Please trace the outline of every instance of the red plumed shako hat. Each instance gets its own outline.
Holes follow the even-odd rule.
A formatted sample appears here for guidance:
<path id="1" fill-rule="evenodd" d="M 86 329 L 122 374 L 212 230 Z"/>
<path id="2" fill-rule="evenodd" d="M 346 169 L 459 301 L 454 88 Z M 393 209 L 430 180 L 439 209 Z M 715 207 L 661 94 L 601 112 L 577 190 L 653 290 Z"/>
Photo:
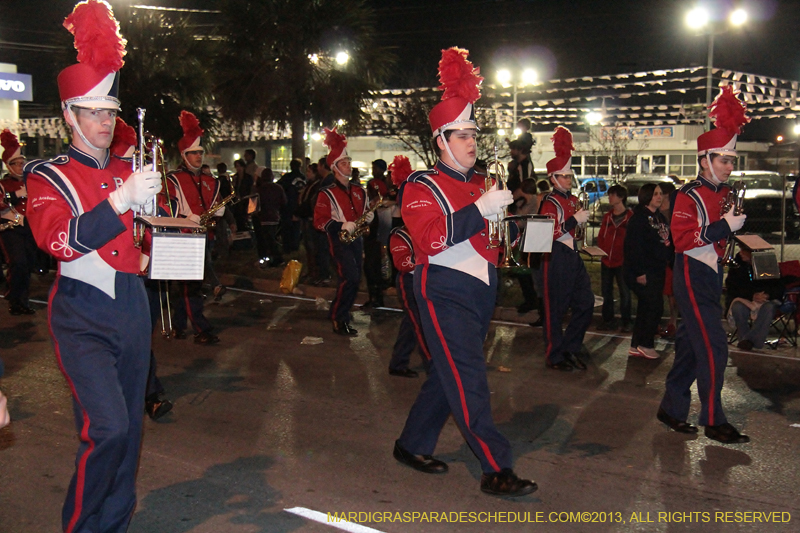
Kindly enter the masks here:
<path id="1" fill-rule="evenodd" d="M 751 121 L 746 115 L 746 104 L 737 97 L 738 93 L 730 85 L 722 88 L 719 95 L 714 100 L 709 108 L 709 116 L 714 119 L 715 128 L 700 135 L 697 140 L 698 156 L 702 156 L 712 153 L 723 155 L 736 155 L 736 145 L 737 135 L 741 133 L 743 125 Z"/>
<path id="2" fill-rule="evenodd" d="M 3 149 L 2 159 L 5 164 L 7 164 L 11 161 L 20 157 L 23 157 L 21 153 L 21 148 L 17 136 L 7 129 L 4 129 L 0 135 L 0 143 Z"/>
<path id="3" fill-rule="evenodd" d="M 109 5 L 103 0 L 87 0 L 76 5 L 72 13 L 65 20 L 63 24 L 74 36 L 75 47 L 78 52 L 78 63 L 62 70 L 57 79 L 62 106 L 74 105 L 92 108 L 119 109 L 121 104 L 118 98 L 119 82 L 119 69 L 124 65 L 125 46 L 126 42 L 119 33 L 119 26 Z"/>
<path id="4" fill-rule="evenodd" d="M 184 134 L 178 143 L 179 152 L 183 155 L 186 151 L 205 150 L 201 144 L 204 131 L 200 126 L 199 121 L 193 113 L 183 110 L 180 115 L 179 120 Z"/>
<path id="5" fill-rule="evenodd" d="M 449 129 L 460 129 L 466 127 L 478 128 L 475 117 L 474 104 L 480 97 L 480 86 L 483 80 L 480 75 L 480 69 L 475 67 L 467 58 L 469 52 L 464 49 L 453 47 L 442 51 L 442 57 L 439 63 L 439 79 L 441 84 L 438 88 L 443 91 L 441 102 L 434 107 L 428 115 L 433 137 L 437 136 Z"/>
<path id="6" fill-rule="evenodd" d="M 410 175 L 413 171 L 409 158 L 402 155 L 396 155 L 393 161 L 388 168 L 391 173 L 391 179 L 395 186 L 399 187 Z"/>
<path id="7" fill-rule="evenodd" d="M 546 163 L 548 177 L 549 176 L 556 173 L 572 173 L 571 166 L 572 150 L 574 150 L 572 133 L 566 127 L 558 126 L 555 131 L 554 135 L 551 140 L 554 142 L 554 149 L 556 157 Z"/>
<path id="8" fill-rule="evenodd" d="M 137 135 L 135 129 L 127 124 L 117 115 L 115 122 L 115 126 L 113 138 L 110 147 L 111 154 L 121 158 L 129 158 L 133 157 L 137 143 Z"/>
<path id="9" fill-rule="evenodd" d="M 329 152 L 326 158 L 327 165 L 332 169 L 334 164 L 343 159 L 349 157 L 346 150 L 347 142 L 346 136 L 337 132 L 335 127 L 331 130 L 325 128 L 324 131 L 325 134 L 324 145 L 329 148 Z"/>

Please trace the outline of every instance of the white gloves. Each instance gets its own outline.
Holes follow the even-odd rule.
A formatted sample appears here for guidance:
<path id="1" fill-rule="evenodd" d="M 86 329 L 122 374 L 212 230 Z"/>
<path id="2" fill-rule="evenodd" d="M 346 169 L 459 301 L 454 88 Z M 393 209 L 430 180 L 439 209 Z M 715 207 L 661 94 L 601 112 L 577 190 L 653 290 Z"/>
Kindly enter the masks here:
<path id="1" fill-rule="evenodd" d="M 369 212 L 365 220 L 366 223 L 369 224 L 373 221 L 374 217 L 374 212 Z"/>
<path id="2" fill-rule="evenodd" d="M 584 224 L 589 220 L 590 214 L 588 210 L 580 210 L 573 214 L 573 216 L 579 224 Z"/>
<path id="3" fill-rule="evenodd" d="M 198 224 L 200 223 L 200 216 L 193 213 L 187 216 L 188 221 L 189 220 Z"/>
<path id="4" fill-rule="evenodd" d="M 18 199 L 19 198 L 23 198 L 27 197 L 27 191 L 26 186 L 23 185 L 21 188 L 14 192 Z"/>
<path id="5" fill-rule="evenodd" d="M 214 216 L 217 217 L 221 217 L 224 215 L 226 207 L 224 206 L 215 211 Z"/>
<path id="6" fill-rule="evenodd" d="M 740 215 L 736 215 L 733 213 L 734 209 L 730 209 L 728 212 L 723 215 L 723 219 L 726 220 L 731 229 L 731 231 L 735 232 L 741 229 L 745 222 L 746 218 L 745 214 Z"/>
<path id="7" fill-rule="evenodd" d="M 144 205 L 162 190 L 161 173 L 153 171 L 146 171 L 131 174 L 123 184 L 109 195 L 109 198 L 120 214 L 127 212 L 133 205 Z"/>
<path id="8" fill-rule="evenodd" d="M 342 224 L 342 230 L 344 230 L 351 234 L 355 231 L 356 227 L 356 223 L 349 221 L 347 221 Z"/>
<path id="9" fill-rule="evenodd" d="M 511 191 L 506 189 L 498 190 L 496 184 L 480 197 L 475 203 L 483 217 L 487 219 L 494 220 L 495 216 L 501 214 L 506 206 L 513 203 L 513 195 Z"/>

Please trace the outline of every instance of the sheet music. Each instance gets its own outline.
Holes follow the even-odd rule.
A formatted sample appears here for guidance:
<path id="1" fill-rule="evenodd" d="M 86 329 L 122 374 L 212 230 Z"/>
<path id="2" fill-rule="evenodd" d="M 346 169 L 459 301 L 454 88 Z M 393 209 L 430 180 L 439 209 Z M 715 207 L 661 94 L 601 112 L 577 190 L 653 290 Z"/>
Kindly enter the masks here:
<path id="1" fill-rule="evenodd" d="M 150 267 L 148 275 L 150 279 L 165 280 L 202 280 L 204 276 L 204 262 L 206 242 L 206 236 L 202 234 L 157 233 L 153 235 L 151 254 Z"/>

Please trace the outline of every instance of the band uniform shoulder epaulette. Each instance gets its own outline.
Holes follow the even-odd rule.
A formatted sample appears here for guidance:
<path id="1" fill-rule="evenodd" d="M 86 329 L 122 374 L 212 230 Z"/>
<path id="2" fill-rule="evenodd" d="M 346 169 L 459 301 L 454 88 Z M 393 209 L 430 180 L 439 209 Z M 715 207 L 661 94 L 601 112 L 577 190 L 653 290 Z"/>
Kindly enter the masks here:
<path id="1" fill-rule="evenodd" d="M 689 181 L 682 185 L 679 190 L 681 192 L 687 193 L 692 190 L 701 186 L 703 186 L 698 178 L 693 180 Z"/>
<path id="2" fill-rule="evenodd" d="M 439 174 L 438 170 L 434 168 L 435 169 L 429 169 L 416 171 L 409 175 L 409 177 L 405 180 L 408 182 L 413 182 L 424 176 L 437 175 Z"/>

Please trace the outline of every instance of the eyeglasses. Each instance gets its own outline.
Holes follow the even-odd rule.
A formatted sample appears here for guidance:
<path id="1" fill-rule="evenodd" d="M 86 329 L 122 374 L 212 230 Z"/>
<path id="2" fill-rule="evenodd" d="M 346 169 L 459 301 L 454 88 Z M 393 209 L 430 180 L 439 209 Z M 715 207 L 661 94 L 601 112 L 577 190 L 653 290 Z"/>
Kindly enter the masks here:
<path id="1" fill-rule="evenodd" d="M 204 154 L 204 150 L 192 150 L 194 151 L 188 151 L 184 153 L 187 155 L 202 155 Z"/>

